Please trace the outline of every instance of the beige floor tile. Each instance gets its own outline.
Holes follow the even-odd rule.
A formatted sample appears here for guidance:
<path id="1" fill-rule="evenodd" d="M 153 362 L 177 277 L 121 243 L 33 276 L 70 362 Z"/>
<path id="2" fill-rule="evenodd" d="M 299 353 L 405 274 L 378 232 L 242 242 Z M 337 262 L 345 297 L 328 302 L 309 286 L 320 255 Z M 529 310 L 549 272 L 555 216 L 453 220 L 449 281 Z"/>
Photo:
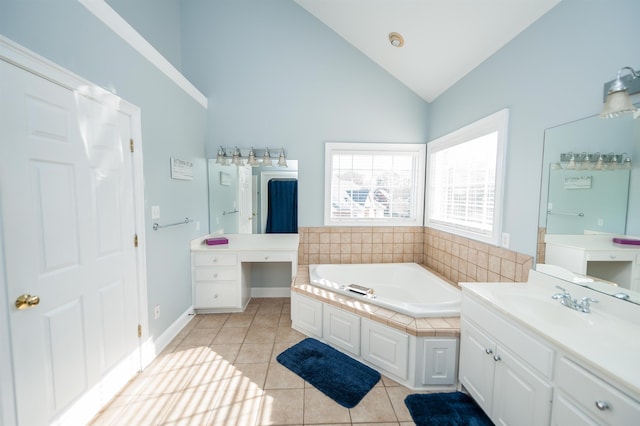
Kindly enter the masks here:
<path id="1" fill-rule="evenodd" d="M 266 379 L 268 367 L 268 363 L 254 363 L 240 364 L 236 363 L 233 367 L 234 371 L 231 377 L 225 380 L 225 391 L 240 389 L 264 389 L 264 384 Z"/>
<path id="2" fill-rule="evenodd" d="M 349 409 L 343 407 L 327 396 L 315 388 L 307 388 L 304 392 L 304 424 L 332 423 L 350 423 L 351 419 Z"/>
<path id="3" fill-rule="evenodd" d="M 253 322 L 253 326 L 264 327 L 278 327 L 279 325 L 282 314 L 278 313 L 258 313 L 255 317 Z"/>
<path id="4" fill-rule="evenodd" d="M 200 365 L 192 374 L 185 388 L 190 391 L 207 392 L 221 392 L 226 388 L 229 379 L 239 374 L 236 367 L 225 360 L 219 360 Z"/>
<path id="5" fill-rule="evenodd" d="M 387 392 L 397 418 L 400 421 L 412 421 L 412 418 L 404 402 L 407 395 L 412 394 L 416 392 L 402 386 L 392 387 L 387 388 Z"/>
<path id="6" fill-rule="evenodd" d="M 350 410 L 352 422 L 356 423 L 373 422 L 397 422 L 396 416 L 388 396 L 385 388 L 378 387 L 374 387 L 363 399 L 358 405 Z"/>
<path id="7" fill-rule="evenodd" d="M 235 425 L 255 425 L 257 420 L 264 392 L 263 390 L 250 388 L 251 389 L 237 389 L 225 392 L 220 396 L 215 409 L 211 414 L 206 425 L 212 426 Z"/>
<path id="8" fill-rule="evenodd" d="M 304 380 L 299 376 L 287 368 L 276 362 L 277 363 L 270 363 L 269 366 L 267 376 L 265 383 L 264 389 L 290 389 L 295 388 L 302 389 L 304 386 Z"/>
<path id="9" fill-rule="evenodd" d="M 272 351 L 274 344 L 256 343 L 244 343 L 241 347 L 235 362 L 238 363 L 268 363 L 271 357 Z"/>
<path id="10" fill-rule="evenodd" d="M 208 419 L 211 415 L 216 406 L 217 402 L 221 395 L 214 392 L 201 392 L 187 391 L 182 393 L 171 403 L 166 416 L 160 424 L 168 426 L 181 425 L 202 425 L 206 424 Z"/>
<path id="11" fill-rule="evenodd" d="M 254 319 L 254 313 L 241 313 L 237 314 L 231 314 L 226 321 L 223 326 L 224 328 L 231 327 L 249 327 L 252 323 Z"/>
<path id="12" fill-rule="evenodd" d="M 169 394 L 167 395 L 152 395 L 138 396 L 129 403 L 113 420 L 113 425 L 156 425 L 161 424 L 161 420 L 168 415 L 171 402 L 177 397 L 177 394 Z"/>
<path id="13" fill-rule="evenodd" d="M 277 329 L 276 327 L 267 327 L 259 326 L 253 325 L 255 326 L 250 327 L 245 338 L 244 343 L 274 343 L 276 335 Z"/>
<path id="14" fill-rule="evenodd" d="M 182 340 L 181 345 L 208 345 L 212 343 L 217 333 L 217 329 L 204 328 L 204 329 L 195 328 Z"/>
<path id="15" fill-rule="evenodd" d="M 248 329 L 247 327 L 223 327 L 218 333 L 213 340 L 213 344 L 234 343 L 242 343 L 247 333 Z"/>
<path id="16" fill-rule="evenodd" d="M 241 345 L 240 343 L 233 344 L 229 343 L 225 343 L 217 344 L 215 343 L 210 346 L 211 351 L 219 358 L 227 361 L 233 363 L 235 360 L 240 349 Z"/>
<path id="17" fill-rule="evenodd" d="M 204 314 L 206 315 L 201 315 L 202 317 L 199 322 L 194 327 L 200 329 L 209 328 L 218 329 L 222 327 L 228 319 L 229 315 L 227 314 Z"/>
<path id="18" fill-rule="evenodd" d="M 303 424 L 303 420 L 304 394 L 298 389 L 272 389 L 270 390 L 265 390 L 258 417 L 257 425 L 278 425 Z"/>
<path id="19" fill-rule="evenodd" d="M 307 337 L 299 332 L 290 328 L 283 327 L 279 327 L 276 334 L 275 339 L 277 343 L 284 342 L 291 343 L 292 345 L 301 341 Z"/>

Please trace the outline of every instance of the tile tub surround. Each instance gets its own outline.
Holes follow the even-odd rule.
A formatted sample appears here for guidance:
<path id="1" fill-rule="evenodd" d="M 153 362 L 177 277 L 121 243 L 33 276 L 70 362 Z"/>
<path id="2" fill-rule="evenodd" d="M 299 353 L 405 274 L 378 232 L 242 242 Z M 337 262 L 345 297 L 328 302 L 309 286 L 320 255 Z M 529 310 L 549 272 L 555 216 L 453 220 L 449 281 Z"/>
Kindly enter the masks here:
<path id="1" fill-rule="evenodd" d="M 309 269 L 307 265 L 298 266 L 298 271 L 292 286 L 292 291 L 337 307 L 343 310 L 348 311 L 411 335 L 418 337 L 432 337 L 436 336 L 459 337 L 460 333 L 460 322 L 459 317 L 433 318 L 416 318 L 392 311 L 366 302 L 360 299 L 353 298 L 330 291 L 310 284 Z"/>
<path id="2" fill-rule="evenodd" d="M 526 282 L 529 270 L 533 267 L 533 257 L 447 233 L 426 227 L 300 227 L 299 231 L 300 241 L 298 255 L 298 265 L 318 264 L 363 263 L 392 263 L 413 262 L 424 265 L 451 282 Z"/>
<path id="3" fill-rule="evenodd" d="M 524 282 L 528 281 L 528 275 L 533 266 L 533 257 L 484 243 L 457 236 L 430 228 L 424 228 L 424 265 L 448 279 L 456 283 L 465 282 Z"/>

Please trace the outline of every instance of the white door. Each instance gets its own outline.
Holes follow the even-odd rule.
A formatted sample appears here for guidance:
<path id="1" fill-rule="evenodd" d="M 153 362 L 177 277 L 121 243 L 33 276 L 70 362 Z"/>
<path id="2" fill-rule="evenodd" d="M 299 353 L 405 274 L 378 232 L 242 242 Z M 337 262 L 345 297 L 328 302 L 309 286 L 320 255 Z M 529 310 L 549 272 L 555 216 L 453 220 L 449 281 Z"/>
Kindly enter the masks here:
<path id="1" fill-rule="evenodd" d="M 74 92 L 0 60 L 0 213 L 4 230 L 4 249 L 8 300 L 1 303 L 8 303 L 18 422 L 21 426 L 48 424 L 84 396 L 108 391 L 91 389 L 97 384 L 108 386 L 102 379 L 117 370 L 121 376 L 132 375 L 139 367 L 137 327 L 138 321 L 138 287 L 134 238 L 135 232 L 132 161 L 129 147 L 130 117 L 119 112 L 116 108 Z M 16 299 L 25 295 L 22 309 L 16 308 Z"/>
<path id="2" fill-rule="evenodd" d="M 252 198 L 252 174 L 250 165 L 243 167 L 238 167 L 238 203 L 239 207 L 238 220 L 238 233 L 243 234 L 251 234 L 252 232 L 253 215 Z"/>

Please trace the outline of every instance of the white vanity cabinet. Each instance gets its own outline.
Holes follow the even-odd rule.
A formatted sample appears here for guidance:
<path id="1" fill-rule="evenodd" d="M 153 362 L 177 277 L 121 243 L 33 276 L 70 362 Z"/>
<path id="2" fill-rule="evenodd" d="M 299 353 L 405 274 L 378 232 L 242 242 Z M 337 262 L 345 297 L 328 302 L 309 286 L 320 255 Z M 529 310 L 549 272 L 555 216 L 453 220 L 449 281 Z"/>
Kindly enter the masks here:
<path id="1" fill-rule="evenodd" d="M 575 273 L 591 276 L 615 283 L 622 287 L 636 291 L 640 291 L 640 246 L 634 245 L 626 245 L 613 243 L 611 235 L 561 235 L 547 234 L 545 238 L 545 263 L 559 266 Z"/>
<path id="2" fill-rule="evenodd" d="M 193 302 L 195 310 L 210 309 L 227 309 L 241 310 L 248 300 L 249 289 L 239 283 L 240 273 L 239 269 L 238 258 L 237 254 L 226 254 L 194 252 L 192 257 Z"/>
<path id="3" fill-rule="evenodd" d="M 498 313 L 492 311 L 469 297 L 465 297 L 463 292 L 461 328 L 459 379 L 471 395 L 496 424 L 511 425 L 543 425 L 549 423 L 551 411 L 552 387 L 550 380 L 553 364 L 553 350 L 528 332 L 515 326 Z"/>
<path id="4" fill-rule="evenodd" d="M 192 288 L 193 296 L 193 306 L 196 313 L 237 312 L 243 311 L 251 298 L 253 290 L 252 282 L 260 278 L 257 273 L 252 278 L 252 265 L 256 263 L 265 264 L 290 263 L 291 267 L 290 279 L 294 277 L 297 269 L 298 234 L 237 234 L 239 235 L 224 235 L 229 240 L 228 244 L 210 246 L 203 244 L 204 238 L 199 238 L 191 241 Z M 288 296 L 291 280 L 287 279 L 281 283 L 282 288 L 273 289 Z"/>

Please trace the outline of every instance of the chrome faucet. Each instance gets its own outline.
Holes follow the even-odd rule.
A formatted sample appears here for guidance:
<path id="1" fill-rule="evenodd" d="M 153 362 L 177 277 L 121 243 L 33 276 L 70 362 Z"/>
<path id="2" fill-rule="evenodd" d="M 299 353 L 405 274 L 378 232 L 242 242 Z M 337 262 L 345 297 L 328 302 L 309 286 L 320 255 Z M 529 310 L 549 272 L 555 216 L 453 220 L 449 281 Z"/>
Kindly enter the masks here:
<path id="1" fill-rule="evenodd" d="M 568 291 L 560 286 L 555 286 L 563 293 L 556 293 L 551 297 L 556 300 L 560 300 L 561 304 L 571 309 L 586 313 L 591 313 L 590 307 L 591 309 L 590 303 L 597 303 L 598 301 L 590 297 L 583 297 L 580 301 L 572 297 Z"/>

